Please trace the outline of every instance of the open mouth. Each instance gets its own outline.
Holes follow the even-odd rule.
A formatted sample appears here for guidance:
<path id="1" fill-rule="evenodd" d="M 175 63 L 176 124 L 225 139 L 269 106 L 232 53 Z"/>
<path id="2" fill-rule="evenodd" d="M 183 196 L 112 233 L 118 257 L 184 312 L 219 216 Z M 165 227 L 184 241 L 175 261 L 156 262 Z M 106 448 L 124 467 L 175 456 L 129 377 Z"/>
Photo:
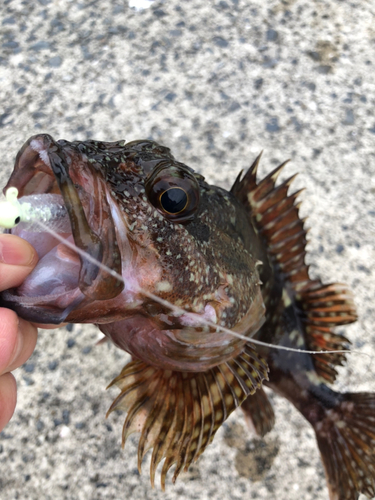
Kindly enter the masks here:
<path id="1" fill-rule="evenodd" d="M 17 155 L 14 171 L 4 189 L 5 194 L 10 187 L 17 188 L 20 204 L 32 199 L 40 216 L 40 221 L 58 233 L 60 239 L 43 230 L 37 220 L 30 224 L 23 222 L 10 231 L 30 242 L 36 249 L 40 259 L 38 265 L 25 281 L 16 291 L 17 296 L 34 303 L 38 298 L 38 303 L 49 301 L 54 297 L 59 297 L 59 309 L 67 311 L 73 302 L 85 300 L 107 300 L 118 296 L 123 289 L 124 284 L 97 264 L 101 264 L 121 274 L 121 256 L 116 237 L 115 225 L 112 220 L 109 196 L 103 176 L 93 168 L 87 157 L 72 144 L 65 141 L 54 141 L 51 136 L 45 134 L 32 137 L 28 140 Z M 91 258 L 87 259 L 60 241 L 61 238 L 72 243 Z"/>

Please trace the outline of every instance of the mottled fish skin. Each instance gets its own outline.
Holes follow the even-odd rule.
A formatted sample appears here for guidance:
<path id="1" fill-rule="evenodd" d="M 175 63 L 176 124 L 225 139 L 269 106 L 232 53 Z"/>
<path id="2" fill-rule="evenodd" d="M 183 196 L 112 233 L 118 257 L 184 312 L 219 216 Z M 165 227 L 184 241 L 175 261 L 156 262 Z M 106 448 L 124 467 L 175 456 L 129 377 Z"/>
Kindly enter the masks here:
<path id="1" fill-rule="evenodd" d="M 62 194 L 70 217 L 75 244 L 104 263 L 120 270 L 125 281 L 120 286 L 104 271 L 69 252 L 64 245 L 53 246 L 51 262 L 44 258 L 49 255 L 42 245 L 40 266 L 19 289 L 2 293 L 2 302 L 27 319 L 40 322 L 94 322 L 119 347 L 131 353 L 134 358 L 113 382 L 121 391 L 108 412 L 118 409 L 128 412 L 123 429 L 123 444 L 132 432 L 141 432 L 138 450 L 138 468 L 147 450 L 152 449 L 150 476 L 153 485 L 157 465 L 165 458 L 161 474 L 162 488 L 170 466 L 176 464 L 173 480 L 202 453 L 231 412 L 241 404 L 247 420 L 260 436 L 272 429 L 275 417 L 267 396 L 261 387 L 262 382 L 292 402 L 314 428 L 325 469 L 331 500 L 352 500 L 361 492 L 370 497 L 375 495 L 375 398 L 373 393 L 337 393 L 326 386 L 338 375 L 335 367 L 345 360 L 344 354 L 316 355 L 252 346 L 240 339 L 201 323 L 202 318 L 242 334 L 276 345 L 311 350 L 334 350 L 347 348 L 348 340 L 334 332 L 334 327 L 356 321 L 356 312 L 350 292 L 341 284 L 323 285 L 320 280 L 311 280 L 305 261 L 306 232 L 298 214 L 297 193 L 288 194 L 293 177 L 276 186 L 276 181 L 284 163 L 259 183 L 256 177 L 259 156 L 244 177 L 239 176 L 230 192 L 207 184 L 203 177 L 173 158 L 168 148 L 148 140 L 132 142 L 57 141 L 47 134 L 29 138 L 17 157 L 15 169 L 6 187 L 16 186 L 22 195 L 50 192 Z M 177 186 L 188 193 L 186 207 L 172 214 L 161 207 L 161 197 L 170 189 Z M 62 276 L 59 291 L 38 279 L 46 270 Z M 176 313 L 144 293 L 151 293 L 195 315 Z M 34 243 L 33 235 L 22 233 L 23 237 Z"/>

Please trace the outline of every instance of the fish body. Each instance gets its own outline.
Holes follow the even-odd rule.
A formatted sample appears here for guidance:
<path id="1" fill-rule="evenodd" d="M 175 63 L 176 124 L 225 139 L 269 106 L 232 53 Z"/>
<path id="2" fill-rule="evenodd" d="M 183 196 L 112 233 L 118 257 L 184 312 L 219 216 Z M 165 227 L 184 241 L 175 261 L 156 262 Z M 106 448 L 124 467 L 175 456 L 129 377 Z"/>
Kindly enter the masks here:
<path id="1" fill-rule="evenodd" d="M 162 487 L 169 468 L 176 463 L 174 479 L 200 455 L 231 412 L 241 404 L 247 420 L 257 434 L 263 435 L 273 427 L 274 414 L 262 383 L 291 401 L 314 428 L 326 473 L 331 499 L 355 499 L 360 491 L 370 497 L 375 495 L 375 398 L 373 393 L 337 393 L 325 385 L 335 380 L 337 366 L 346 358 L 340 353 L 315 355 L 255 345 L 251 338 L 281 347 L 315 351 L 344 349 L 348 343 L 346 338 L 333 332 L 334 327 L 356 321 L 356 312 L 350 292 L 340 284 L 323 285 L 319 280 L 311 280 L 305 262 L 306 231 L 298 215 L 297 194 L 287 194 L 292 178 L 276 187 L 276 181 L 283 165 L 258 183 L 256 174 L 259 157 L 244 176 L 239 176 L 230 192 L 207 184 L 202 176 L 173 158 L 169 149 L 151 141 L 105 143 L 96 141 L 77 142 L 57 141 L 47 134 L 29 138 L 17 156 L 15 168 L 5 189 L 16 186 L 21 196 L 46 193 L 62 195 L 73 231 L 59 235 L 85 253 L 79 254 L 46 232 L 43 239 L 24 229 L 12 230 L 35 245 L 40 258 L 37 268 L 18 289 L 2 293 L 2 302 L 26 319 L 44 323 L 77 322 L 95 323 L 115 345 L 131 354 L 133 359 L 112 383 L 121 389 L 109 412 L 120 408 L 127 412 L 123 430 L 123 444 L 132 432 L 141 431 L 138 449 L 138 467 L 148 449 L 152 449 L 150 474 L 153 485 L 157 465 L 165 458 L 161 475 Z"/>

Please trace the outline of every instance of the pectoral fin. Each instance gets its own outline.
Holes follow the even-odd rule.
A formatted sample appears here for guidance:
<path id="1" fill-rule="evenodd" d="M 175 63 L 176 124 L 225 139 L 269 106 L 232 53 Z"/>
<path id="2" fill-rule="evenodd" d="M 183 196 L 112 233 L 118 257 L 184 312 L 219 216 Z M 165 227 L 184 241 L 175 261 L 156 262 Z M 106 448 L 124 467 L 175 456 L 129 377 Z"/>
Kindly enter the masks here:
<path id="1" fill-rule="evenodd" d="M 123 371 L 109 386 L 116 385 L 121 391 L 110 408 L 107 415 L 118 409 L 126 411 L 127 415 L 123 428 L 123 447 L 130 433 L 141 431 L 141 435 L 138 448 L 138 466 L 140 470 L 144 454 L 153 447 L 150 470 L 151 482 L 153 486 L 157 465 L 165 458 L 161 474 L 161 484 L 164 491 L 166 475 L 172 465 L 177 464 L 173 479 L 173 483 L 183 468 L 187 470 L 191 463 L 197 459 L 214 438 L 215 433 L 232 412 L 236 408 L 249 396 L 261 387 L 262 381 L 267 378 L 267 364 L 253 348 L 246 346 L 245 350 L 234 359 L 221 364 L 205 372 L 194 373 L 167 371 L 151 367 L 140 361 L 133 361 L 124 367 Z"/>

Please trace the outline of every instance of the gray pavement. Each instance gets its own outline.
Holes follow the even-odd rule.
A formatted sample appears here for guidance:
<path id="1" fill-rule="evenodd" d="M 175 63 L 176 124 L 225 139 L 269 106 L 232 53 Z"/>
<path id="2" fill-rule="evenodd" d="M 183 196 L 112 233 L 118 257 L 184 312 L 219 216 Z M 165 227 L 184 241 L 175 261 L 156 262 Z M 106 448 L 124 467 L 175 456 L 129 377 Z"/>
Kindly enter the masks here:
<path id="1" fill-rule="evenodd" d="M 126 1 L 6 0 L 0 6 L 0 128 L 2 186 L 11 171 L 16 153 L 28 137 L 42 131 L 67 140 L 91 138 L 106 140 L 152 138 L 170 147 L 177 158 L 205 174 L 210 182 L 229 188 L 239 170 L 248 166 L 258 152 L 264 148 L 262 175 L 286 158 L 292 158 L 285 175 L 300 171 L 295 188 L 306 186 L 301 214 L 309 217 L 311 270 L 325 280 L 346 282 L 354 289 L 360 322 L 346 329 L 355 350 L 372 356 L 351 355 L 335 386 L 340 390 L 375 390 L 374 374 L 375 338 L 375 155 L 375 6 L 373 1 L 291 0 L 154 1 L 147 10 L 130 9 Z M 41 332 L 36 351 L 25 366 L 16 371 L 19 389 L 18 404 L 13 420 L 0 435 L 0 499 L 23 499 L 229 499 L 328 500 L 324 476 L 312 430 L 289 404 L 274 396 L 278 424 L 263 442 L 252 439 L 239 412 L 231 416 L 197 464 L 173 486 L 169 478 L 166 494 L 149 486 L 147 459 L 141 477 L 136 470 L 136 435 L 130 439 L 124 452 L 120 449 L 122 414 L 115 414 L 105 421 L 105 414 L 117 391 L 104 389 L 127 361 L 127 355 L 108 344 L 95 346 L 100 335 L 92 325 Z"/>

